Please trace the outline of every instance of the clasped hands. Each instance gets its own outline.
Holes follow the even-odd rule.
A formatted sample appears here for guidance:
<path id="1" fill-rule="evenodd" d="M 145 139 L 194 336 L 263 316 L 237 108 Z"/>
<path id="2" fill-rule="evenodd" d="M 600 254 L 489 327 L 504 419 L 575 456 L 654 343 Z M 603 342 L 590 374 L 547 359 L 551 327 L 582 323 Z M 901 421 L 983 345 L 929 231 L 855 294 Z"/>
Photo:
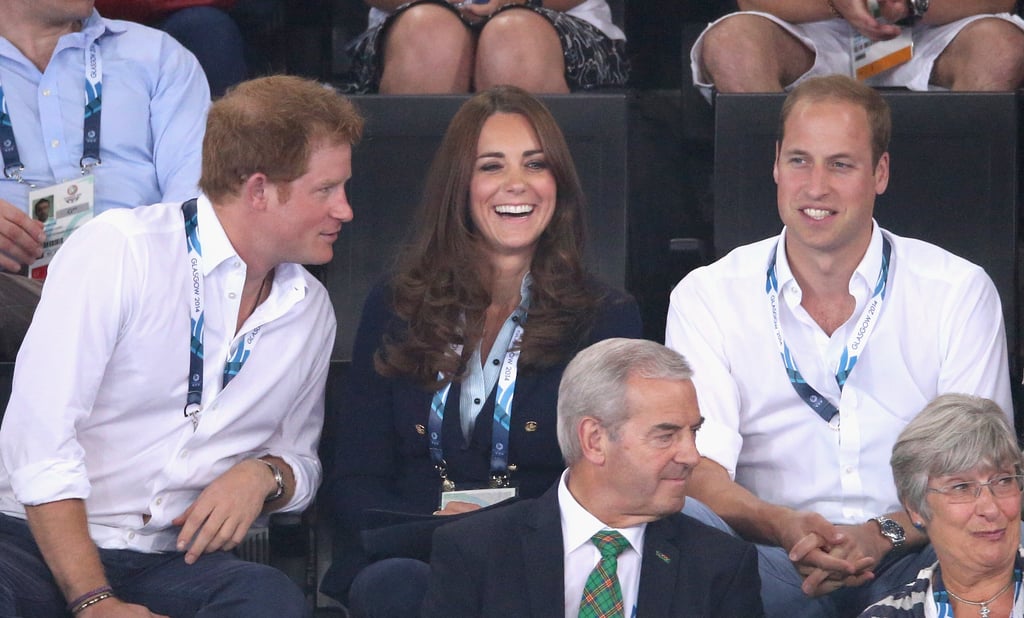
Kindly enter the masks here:
<path id="1" fill-rule="evenodd" d="M 476 23 L 484 20 L 492 15 L 505 5 L 512 4 L 524 4 L 524 0 L 448 0 L 450 4 L 459 10 L 464 19 L 472 23 Z"/>
<path id="2" fill-rule="evenodd" d="M 803 579 L 802 590 L 807 596 L 819 596 L 828 594 L 840 588 L 860 586 L 874 578 L 874 568 L 891 548 L 890 542 L 879 534 L 877 525 L 871 522 L 854 525 L 834 525 L 816 513 L 804 512 L 794 512 L 782 524 L 780 535 L 781 546 L 788 551 L 788 557 L 792 561 Z"/>

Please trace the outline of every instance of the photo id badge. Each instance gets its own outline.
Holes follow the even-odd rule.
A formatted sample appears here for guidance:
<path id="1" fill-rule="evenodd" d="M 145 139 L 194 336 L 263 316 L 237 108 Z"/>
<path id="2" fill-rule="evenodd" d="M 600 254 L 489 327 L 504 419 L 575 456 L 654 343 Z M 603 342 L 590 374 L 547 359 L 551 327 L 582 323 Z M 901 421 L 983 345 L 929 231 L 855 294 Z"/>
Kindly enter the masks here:
<path id="1" fill-rule="evenodd" d="M 31 278 L 42 280 L 46 278 L 48 265 L 69 235 L 94 217 L 94 175 L 87 175 L 70 181 L 32 190 L 29 194 L 29 214 L 35 219 L 43 223 L 46 238 L 43 244 L 43 256 L 31 264 L 29 272 Z"/>
<path id="2" fill-rule="evenodd" d="M 494 488 L 486 487 L 477 489 L 466 489 L 442 492 L 441 496 L 440 509 L 444 510 L 449 502 L 456 501 L 466 502 L 477 505 L 481 507 L 486 507 L 517 496 L 517 487 L 508 487 Z"/>

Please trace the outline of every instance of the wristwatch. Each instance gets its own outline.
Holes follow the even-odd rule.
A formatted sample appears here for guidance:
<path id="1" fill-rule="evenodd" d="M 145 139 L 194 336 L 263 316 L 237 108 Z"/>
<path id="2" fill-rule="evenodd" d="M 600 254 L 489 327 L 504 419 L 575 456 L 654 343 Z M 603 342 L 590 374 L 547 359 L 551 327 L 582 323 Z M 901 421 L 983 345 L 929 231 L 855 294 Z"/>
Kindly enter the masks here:
<path id="1" fill-rule="evenodd" d="M 272 462 L 264 459 L 255 459 L 258 461 L 268 466 L 274 477 L 277 487 L 275 492 L 267 496 L 264 501 L 265 503 L 274 501 L 281 497 L 284 493 L 285 487 L 283 475 L 279 467 Z"/>
<path id="2" fill-rule="evenodd" d="M 891 541 L 894 550 L 899 548 L 905 543 L 906 537 L 904 528 L 900 524 L 893 520 L 884 516 L 879 516 L 868 519 L 878 524 L 882 535 Z"/>
<path id="3" fill-rule="evenodd" d="M 897 25 L 905 26 L 912 25 L 922 18 L 929 8 L 930 4 L 930 0 L 907 0 L 908 16 L 898 21 Z"/>

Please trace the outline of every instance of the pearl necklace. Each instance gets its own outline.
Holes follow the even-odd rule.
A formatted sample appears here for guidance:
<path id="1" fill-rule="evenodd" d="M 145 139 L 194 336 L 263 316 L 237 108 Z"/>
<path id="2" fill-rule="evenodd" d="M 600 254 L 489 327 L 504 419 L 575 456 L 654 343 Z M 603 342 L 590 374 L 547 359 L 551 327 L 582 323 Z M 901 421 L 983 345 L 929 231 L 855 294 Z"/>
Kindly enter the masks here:
<path id="1" fill-rule="evenodd" d="M 986 601 L 978 602 L 967 600 L 957 595 L 947 588 L 946 591 L 948 595 L 960 602 L 969 605 L 980 607 L 979 614 L 980 618 L 990 618 L 991 611 L 988 605 L 994 601 L 1010 588 L 1010 586 L 1013 582 L 1012 578 L 1011 581 L 1006 583 L 996 594 Z"/>

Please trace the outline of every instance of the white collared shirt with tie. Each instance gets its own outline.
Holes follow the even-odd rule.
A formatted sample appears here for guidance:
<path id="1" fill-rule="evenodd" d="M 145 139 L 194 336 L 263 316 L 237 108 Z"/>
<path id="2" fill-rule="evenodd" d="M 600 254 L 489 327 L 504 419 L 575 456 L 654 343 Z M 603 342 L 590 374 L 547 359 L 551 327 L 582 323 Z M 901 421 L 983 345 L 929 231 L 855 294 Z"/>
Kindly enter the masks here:
<path id="1" fill-rule="evenodd" d="M 571 494 L 566 486 L 569 470 L 562 473 L 559 484 L 558 495 L 563 543 L 564 589 L 565 618 L 578 618 L 581 598 L 588 577 L 600 560 L 601 554 L 590 538 L 599 531 L 610 528 L 582 507 Z M 624 528 L 613 528 L 628 540 L 630 545 L 618 557 L 617 575 L 622 593 L 626 617 L 634 616 L 638 598 L 642 554 L 646 524 Z"/>

